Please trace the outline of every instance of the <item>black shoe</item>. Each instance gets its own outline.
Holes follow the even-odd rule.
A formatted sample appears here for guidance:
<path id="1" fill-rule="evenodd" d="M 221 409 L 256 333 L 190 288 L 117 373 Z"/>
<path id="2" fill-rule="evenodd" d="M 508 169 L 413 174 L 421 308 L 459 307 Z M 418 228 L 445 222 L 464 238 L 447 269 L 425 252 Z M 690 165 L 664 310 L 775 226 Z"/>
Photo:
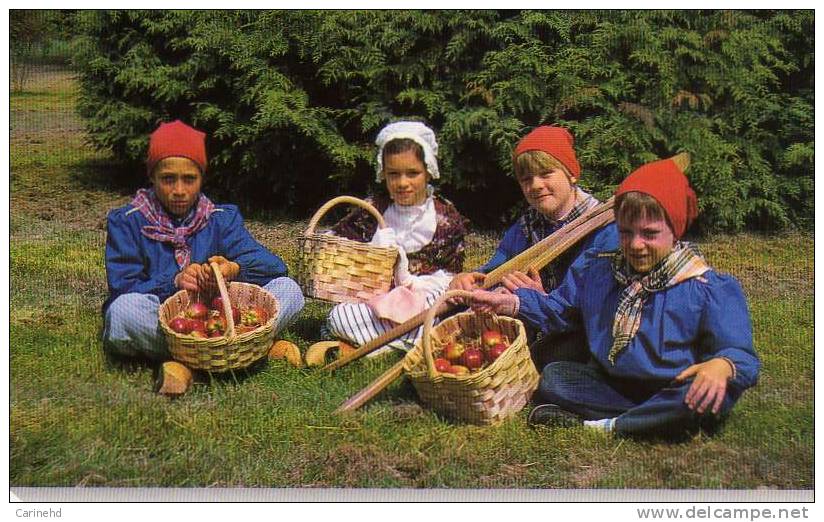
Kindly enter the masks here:
<path id="1" fill-rule="evenodd" d="M 560 406 L 553 404 L 542 404 L 532 409 L 527 420 L 528 425 L 533 426 L 572 427 L 583 425 L 583 419 L 577 415 L 562 409 Z"/>

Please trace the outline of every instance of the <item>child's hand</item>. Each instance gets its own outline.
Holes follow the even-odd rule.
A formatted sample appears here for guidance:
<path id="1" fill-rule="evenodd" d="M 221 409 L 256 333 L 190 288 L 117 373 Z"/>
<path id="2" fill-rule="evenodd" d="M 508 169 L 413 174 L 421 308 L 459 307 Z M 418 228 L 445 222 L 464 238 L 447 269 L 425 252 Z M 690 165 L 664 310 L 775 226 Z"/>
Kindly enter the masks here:
<path id="1" fill-rule="evenodd" d="M 459 290 L 472 291 L 479 288 L 484 282 L 486 275 L 478 272 L 465 272 L 454 275 L 449 285 L 449 290 Z"/>
<path id="2" fill-rule="evenodd" d="M 728 381 L 733 375 L 732 364 L 722 358 L 715 358 L 708 361 L 690 366 L 679 374 L 674 380 L 682 382 L 691 377 L 695 377 L 685 398 L 685 402 L 690 409 L 702 414 L 711 406 L 712 414 L 717 414 L 724 400 Z"/>
<path id="3" fill-rule="evenodd" d="M 502 292 L 499 291 L 493 292 L 482 290 L 474 290 L 472 294 L 471 306 L 473 310 L 486 313 L 495 313 L 501 315 L 516 316 L 519 304 L 519 300 L 517 296 L 505 290 Z"/>
<path id="4" fill-rule="evenodd" d="M 513 292 L 520 288 L 526 288 L 535 290 L 545 295 L 546 293 L 543 287 L 539 273 L 534 267 L 530 267 L 526 274 L 520 271 L 515 271 L 502 277 L 502 283 L 509 291 Z"/>
<path id="5" fill-rule="evenodd" d="M 202 265 L 195 263 L 189 265 L 176 275 L 174 282 L 176 287 L 197 293 L 201 287 L 201 282 L 203 279 L 203 270 Z"/>
<path id="6" fill-rule="evenodd" d="M 212 256 L 203 264 L 204 284 L 209 287 L 213 287 L 216 285 L 216 281 L 214 277 L 214 273 L 210 265 L 212 263 L 217 263 L 223 278 L 227 282 L 235 279 L 239 275 L 240 268 L 238 263 L 229 261 L 224 256 Z"/>

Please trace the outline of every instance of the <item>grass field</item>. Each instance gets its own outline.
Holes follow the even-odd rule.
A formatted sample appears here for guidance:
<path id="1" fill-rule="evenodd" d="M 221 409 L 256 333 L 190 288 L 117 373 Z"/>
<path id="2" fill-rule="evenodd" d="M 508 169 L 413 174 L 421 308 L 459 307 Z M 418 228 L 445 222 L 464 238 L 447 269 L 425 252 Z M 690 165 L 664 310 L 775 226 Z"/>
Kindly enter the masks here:
<path id="1" fill-rule="evenodd" d="M 741 235 L 704 238 L 700 244 L 714 266 L 740 278 L 750 301 L 757 349 L 764 363 L 759 385 L 746 393 L 721 431 L 713 436 L 702 434 L 678 443 L 612 438 L 582 429 L 529 429 L 525 422 L 526 412 L 493 429 L 451 423 L 421 408 L 409 383 L 398 381 L 364 408 L 343 418 L 329 412 L 395 362 L 396 357 L 358 361 L 331 375 L 290 367 L 284 362 L 269 362 L 231 376 L 199 376 L 191 392 L 176 401 L 152 393 L 153 367 L 145 363 L 108 359 L 101 350 L 99 308 L 106 294 L 103 254 L 106 211 L 128 201 L 136 186 L 119 185 L 111 158 L 86 146 L 80 119 L 72 112 L 77 87 L 68 72 L 49 70 L 39 72 L 29 92 L 11 96 L 10 261 L 10 485 L 15 486 L 205 486 L 433 488 L 519 488 L 814 489 L 813 236 L 798 234 L 774 236 Z M 249 229 L 293 266 L 296 256 L 294 238 L 307 224 L 249 218 Z M 300 319 L 285 335 L 303 347 L 319 338 L 318 329 L 330 305 L 310 300 Z M 472 234 L 468 267 L 481 263 L 495 246 L 494 232 Z"/>

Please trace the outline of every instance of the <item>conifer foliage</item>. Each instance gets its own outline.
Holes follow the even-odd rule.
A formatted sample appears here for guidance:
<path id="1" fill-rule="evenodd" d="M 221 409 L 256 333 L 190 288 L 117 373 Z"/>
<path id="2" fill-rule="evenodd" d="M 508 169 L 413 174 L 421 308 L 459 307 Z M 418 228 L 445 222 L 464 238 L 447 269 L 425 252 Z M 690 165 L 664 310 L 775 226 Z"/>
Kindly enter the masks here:
<path id="1" fill-rule="evenodd" d="M 693 158 L 689 176 L 699 196 L 702 213 L 699 224 L 705 230 L 777 229 L 813 226 L 814 11 L 396 11 L 85 11 L 77 17 L 82 38 L 75 57 L 82 84 L 80 109 L 94 144 L 136 164 L 144 156 L 148 133 L 161 121 L 180 118 L 208 132 L 211 157 L 210 189 L 243 203 L 265 204 L 304 218 L 322 201 L 342 192 L 365 193 L 374 178 L 372 140 L 381 126 L 399 117 L 420 117 L 435 128 L 442 148 L 441 188 L 476 224 L 499 225 L 522 199 L 511 177 L 511 152 L 518 139 L 536 125 L 551 123 L 567 126 L 574 133 L 585 187 L 606 197 L 622 178 L 642 163 L 688 150 Z"/>

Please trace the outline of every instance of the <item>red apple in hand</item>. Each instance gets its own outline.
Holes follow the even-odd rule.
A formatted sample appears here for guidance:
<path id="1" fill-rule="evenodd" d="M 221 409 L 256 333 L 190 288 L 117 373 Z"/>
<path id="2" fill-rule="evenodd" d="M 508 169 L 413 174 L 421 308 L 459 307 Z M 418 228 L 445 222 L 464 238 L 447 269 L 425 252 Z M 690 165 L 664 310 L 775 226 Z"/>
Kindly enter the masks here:
<path id="1" fill-rule="evenodd" d="M 508 347 L 505 343 L 498 343 L 488 349 L 487 355 L 487 359 L 490 363 L 495 361 Z"/>
<path id="2" fill-rule="evenodd" d="M 437 358 L 434 362 L 435 369 L 439 372 L 443 373 L 448 371 L 451 366 L 450 361 L 444 358 Z"/>
<path id="3" fill-rule="evenodd" d="M 465 351 L 465 348 L 463 344 L 457 341 L 450 341 L 445 347 L 443 351 L 443 356 L 447 359 L 452 363 L 454 363 L 461 359 L 462 356 Z"/>
<path id="4" fill-rule="evenodd" d="M 185 312 L 185 316 L 190 319 L 195 319 L 204 320 L 207 318 L 209 310 L 204 303 L 196 302 L 189 305 Z"/>
<path id="5" fill-rule="evenodd" d="M 484 363 L 484 359 L 483 352 L 476 348 L 468 348 L 464 353 L 462 359 L 464 365 L 471 370 L 478 369 L 482 367 Z"/>
<path id="6" fill-rule="evenodd" d="M 169 328 L 170 328 L 177 333 L 186 334 L 190 333 L 193 329 L 190 320 L 183 317 L 174 317 L 168 324 Z"/>
<path id="7" fill-rule="evenodd" d="M 482 334 L 482 345 L 489 349 L 498 344 L 503 342 L 503 337 L 501 333 L 497 331 L 493 330 L 485 330 Z"/>

